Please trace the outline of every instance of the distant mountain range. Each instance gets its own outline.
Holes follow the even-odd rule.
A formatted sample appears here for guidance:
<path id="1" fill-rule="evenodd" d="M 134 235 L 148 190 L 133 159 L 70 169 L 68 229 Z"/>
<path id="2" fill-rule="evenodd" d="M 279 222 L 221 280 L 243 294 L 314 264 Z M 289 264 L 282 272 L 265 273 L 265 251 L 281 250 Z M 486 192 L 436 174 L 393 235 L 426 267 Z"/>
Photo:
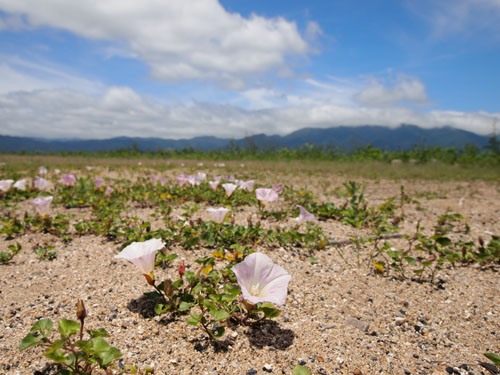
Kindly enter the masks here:
<path id="1" fill-rule="evenodd" d="M 177 140 L 154 138 L 142 138 L 120 137 L 102 140 L 63 140 L 5 136 L 0 136 L 0 152 L 47 152 L 70 151 L 84 151 L 88 152 L 114 150 L 135 147 L 143 151 L 148 151 L 160 149 L 178 149 L 192 148 L 205 151 L 226 148 L 230 146 L 248 147 L 263 149 L 287 147 L 288 148 L 298 148 L 307 144 L 323 146 L 339 147 L 349 150 L 370 144 L 375 147 L 392 150 L 409 149 L 417 145 L 421 146 L 432 147 L 436 146 L 461 148 L 469 143 L 481 148 L 488 144 L 489 137 L 476 134 L 468 131 L 447 127 L 425 129 L 412 125 L 402 125 L 396 128 L 366 125 L 354 127 L 342 126 L 323 129 L 315 128 L 305 128 L 283 136 L 274 135 L 270 136 L 261 134 L 239 139 L 220 138 L 208 136 Z"/>

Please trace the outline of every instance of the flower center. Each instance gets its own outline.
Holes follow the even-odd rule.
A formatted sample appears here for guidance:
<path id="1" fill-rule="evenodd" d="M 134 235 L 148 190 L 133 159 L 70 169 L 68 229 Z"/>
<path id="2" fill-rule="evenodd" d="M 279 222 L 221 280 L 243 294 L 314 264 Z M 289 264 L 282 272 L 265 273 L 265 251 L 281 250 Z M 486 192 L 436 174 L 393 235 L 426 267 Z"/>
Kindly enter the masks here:
<path id="1" fill-rule="evenodd" d="M 259 297 L 261 292 L 260 287 L 260 283 L 255 283 L 257 284 L 252 285 L 250 289 L 250 294 L 253 296 Z"/>

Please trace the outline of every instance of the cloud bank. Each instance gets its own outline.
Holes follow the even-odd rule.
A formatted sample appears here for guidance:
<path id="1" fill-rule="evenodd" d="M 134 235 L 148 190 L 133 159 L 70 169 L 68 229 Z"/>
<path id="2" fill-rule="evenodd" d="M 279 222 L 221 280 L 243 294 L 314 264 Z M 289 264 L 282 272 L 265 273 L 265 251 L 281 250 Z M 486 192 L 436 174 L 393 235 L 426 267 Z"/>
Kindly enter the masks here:
<path id="1" fill-rule="evenodd" d="M 263 109 L 245 109 L 237 106 L 195 102 L 184 105 L 168 105 L 151 98 L 142 97 L 128 87 L 110 87 L 103 95 L 95 96 L 70 90 L 59 89 L 12 93 L 0 95 L 0 133 L 5 135 L 62 138 L 102 139 L 120 136 L 145 137 L 155 137 L 176 139 L 207 135 L 237 138 L 260 133 L 271 134 L 286 134 L 305 127 L 325 128 L 340 125 L 354 126 L 361 125 L 383 125 L 395 127 L 402 123 L 413 124 L 426 128 L 450 125 L 457 128 L 471 131 L 481 134 L 490 134 L 495 117 L 500 119 L 500 113 L 469 113 L 454 111 L 434 111 L 424 112 L 402 107 L 360 107 L 320 103 L 298 106 L 285 106 Z"/>

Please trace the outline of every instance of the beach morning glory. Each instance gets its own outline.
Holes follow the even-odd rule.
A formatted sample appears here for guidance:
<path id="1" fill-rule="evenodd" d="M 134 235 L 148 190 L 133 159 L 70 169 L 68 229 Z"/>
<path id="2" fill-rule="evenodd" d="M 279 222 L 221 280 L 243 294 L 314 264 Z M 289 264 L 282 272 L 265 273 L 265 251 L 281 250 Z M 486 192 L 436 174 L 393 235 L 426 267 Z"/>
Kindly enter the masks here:
<path id="1" fill-rule="evenodd" d="M 211 213 L 217 223 L 222 223 L 227 215 L 230 211 L 229 209 L 221 207 L 222 208 L 208 208 L 207 211 Z"/>
<path id="2" fill-rule="evenodd" d="M 299 216 L 296 218 L 295 219 L 297 222 L 302 223 L 309 221 L 312 222 L 316 222 L 318 221 L 316 217 L 305 209 L 305 208 L 300 205 L 298 205 L 300 212 Z"/>
<path id="3" fill-rule="evenodd" d="M 37 213 L 41 215 L 45 215 L 47 212 L 50 206 L 53 199 L 53 197 L 51 196 L 40 197 L 42 196 L 35 198 L 31 200 L 31 204 L 34 206 Z"/>
<path id="4" fill-rule="evenodd" d="M 155 260 L 156 252 L 164 247 L 166 244 L 159 239 L 153 239 L 143 242 L 133 242 L 122 250 L 115 258 L 125 259 L 135 264 L 144 275 L 150 284 L 153 282 L 154 278 L 153 272 Z"/>
<path id="5" fill-rule="evenodd" d="M 237 187 L 237 185 L 235 184 L 229 183 L 227 183 L 222 185 L 222 186 L 225 190 L 227 198 L 228 196 L 229 198 Z"/>
<path id="6" fill-rule="evenodd" d="M 267 188 L 260 188 L 255 190 L 257 199 L 263 203 L 265 204 L 268 203 L 275 201 L 279 197 L 275 190 Z"/>
<path id="7" fill-rule="evenodd" d="M 7 192 L 10 188 L 11 186 L 14 182 L 14 180 L 10 179 L 6 180 L 0 180 L 0 191 L 5 192 Z"/>
<path id="8" fill-rule="evenodd" d="M 285 304 L 288 284 L 292 277 L 281 267 L 277 265 L 266 255 L 257 251 L 247 256 L 244 261 L 232 267 L 232 269 L 237 278 L 238 283 L 242 291 L 243 298 L 247 301 L 253 304 L 264 302 L 268 302 L 277 305 L 281 305 Z"/>

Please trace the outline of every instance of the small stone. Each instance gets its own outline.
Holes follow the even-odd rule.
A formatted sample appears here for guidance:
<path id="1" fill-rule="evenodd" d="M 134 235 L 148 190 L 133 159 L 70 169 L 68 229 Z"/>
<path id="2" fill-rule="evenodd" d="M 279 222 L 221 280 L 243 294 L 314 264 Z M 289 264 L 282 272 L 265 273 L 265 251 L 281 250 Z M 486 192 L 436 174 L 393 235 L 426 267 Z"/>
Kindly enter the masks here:
<path id="1" fill-rule="evenodd" d="M 369 358 L 373 361 L 377 361 L 378 357 L 377 359 L 377 356 L 372 356 Z"/>
<path id="2" fill-rule="evenodd" d="M 354 327 L 362 331 L 367 332 L 369 329 L 370 324 L 354 318 L 350 317 L 346 319 L 346 324 Z"/>
<path id="3" fill-rule="evenodd" d="M 263 370 L 266 372 L 272 372 L 273 370 L 272 365 L 268 364 L 266 364 L 263 366 Z"/>
<path id="4" fill-rule="evenodd" d="M 362 371 L 357 369 L 353 371 L 353 375 L 363 375 Z"/>
<path id="5" fill-rule="evenodd" d="M 405 369 L 404 372 L 405 375 L 411 375 L 411 372 Z"/>
<path id="6" fill-rule="evenodd" d="M 453 374 L 454 372 L 453 368 L 449 366 L 448 365 L 445 369 L 445 371 L 449 374 Z"/>
<path id="7" fill-rule="evenodd" d="M 259 372 L 258 371 L 252 368 L 248 370 L 247 370 L 246 374 L 249 375 L 255 375 Z"/>
<path id="8" fill-rule="evenodd" d="M 299 359 L 299 365 L 300 365 L 304 366 L 307 362 L 307 360 L 303 359 Z"/>

